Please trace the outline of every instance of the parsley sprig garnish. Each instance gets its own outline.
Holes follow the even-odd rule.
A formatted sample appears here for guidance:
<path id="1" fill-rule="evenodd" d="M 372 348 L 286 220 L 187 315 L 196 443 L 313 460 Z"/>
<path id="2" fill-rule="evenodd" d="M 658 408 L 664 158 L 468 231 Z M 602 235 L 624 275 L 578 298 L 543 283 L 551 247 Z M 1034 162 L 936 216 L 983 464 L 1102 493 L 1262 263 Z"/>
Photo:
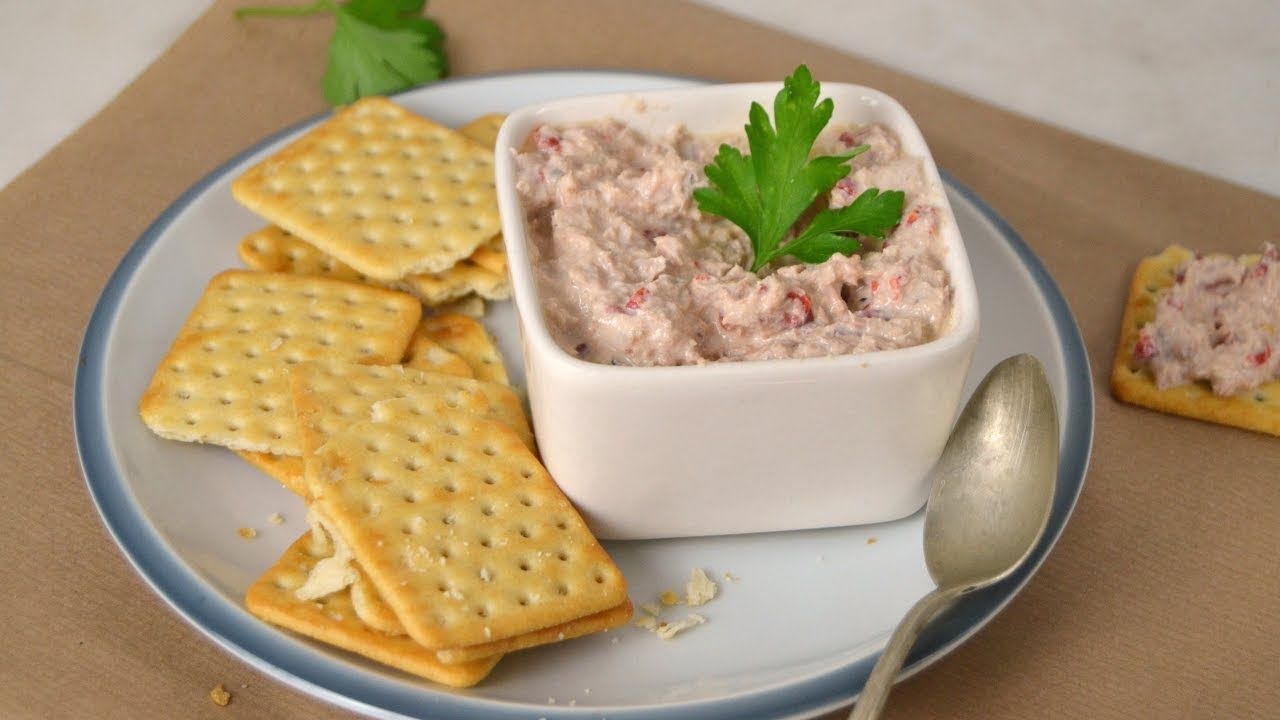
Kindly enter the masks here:
<path id="1" fill-rule="evenodd" d="M 447 74 L 448 68 L 443 48 L 444 34 L 436 23 L 421 15 L 427 0 L 353 0 L 340 4 L 332 0 L 317 0 L 309 5 L 253 7 L 241 8 L 235 11 L 236 18 L 252 16 L 299 16 L 326 13 L 335 15 L 335 29 L 330 41 L 328 66 L 322 81 L 323 96 L 331 105 L 344 105 L 364 96 L 383 95 L 442 78 Z"/>
<path id="2" fill-rule="evenodd" d="M 815 140 L 830 119 L 835 105 L 830 98 L 818 102 L 820 87 L 803 64 L 786 79 L 774 102 L 775 129 L 762 105 L 752 102 L 745 128 L 750 152 L 747 156 L 729 144 L 722 144 L 713 162 L 704 169 L 711 185 L 694 190 L 693 195 L 701 211 L 723 217 L 737 224 L 749 236 L 754 250 L 753 273 L 779 257 L 791 256 L 808 263 L 821 263 L 836 253 L 849 254 L 862 248 L 857 235 L 881 238 L 901 220 L 904 192 L 869 188 L 848 205 L 839 209 L 823 208 L 801 229 L 795 225 L 820 196 L 828 192 L 850 171 L 848 161 L 869 149 L 867 145 L 856 146 L 845 155 L 810 157 Z"/>

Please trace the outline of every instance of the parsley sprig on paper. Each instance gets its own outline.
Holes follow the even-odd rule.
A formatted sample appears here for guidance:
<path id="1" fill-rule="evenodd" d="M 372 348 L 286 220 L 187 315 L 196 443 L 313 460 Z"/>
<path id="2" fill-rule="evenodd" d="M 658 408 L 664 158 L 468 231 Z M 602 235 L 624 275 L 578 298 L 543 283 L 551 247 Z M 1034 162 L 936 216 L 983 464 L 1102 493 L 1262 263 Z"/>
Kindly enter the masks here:
<path id="1" fill-rule="evenodd" d="M 803 64 L 788 78 L 774 100 L 775 129 L 762 105 L 752 102 L 746 132 L 750 152 L 747 156 L 728 144 L 722 144 L 713 162 L 704 169 L 711 184 L 692 193 L 701 211 L 726 218 L 745 230 L 754 249 L 753 273 L 779 257 L 791 256 L 808 263 L 821 263 L 836 253 L 849 254 L 862 248 L 857 235 L 881 238 L 901 220 L 904 192 L 869 188 L 848 205 L 839 209 L 823 208 L 803 227 L 795 226 L 819 197 L 831 190 L 849 171 L 848 161 L 868 149 L 867 145 L 858 146 L 845 155 L 810 157 L 815 140 L 832 116 L 834 105 L 830 97 L 818 103 L 821 87 Z"/>
<path id="2" fill-rule="evenodd" d="M 309 5 L 238 8 L 236 18 L 252 16 L 298 16 L 326 13 L 334 14 L 336 23 L 329 47 L 329 61 L 322 83 L 323 96 L 332 105 L 346 104 L 365 96 L 386 94 L 442 78 L 447 74 L 447 61 L 443 50 L 444 34 L 436 23 L 421 15 L 427 0 L 353 0 L 340 4 L 332 0 L 317 0 Z"/>

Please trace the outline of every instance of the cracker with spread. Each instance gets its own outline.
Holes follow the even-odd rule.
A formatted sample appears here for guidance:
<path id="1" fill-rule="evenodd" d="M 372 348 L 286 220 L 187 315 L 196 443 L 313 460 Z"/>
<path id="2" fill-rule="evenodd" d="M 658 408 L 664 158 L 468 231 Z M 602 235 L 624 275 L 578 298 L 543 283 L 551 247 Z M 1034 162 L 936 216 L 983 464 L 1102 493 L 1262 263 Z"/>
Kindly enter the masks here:
<path id="1" fill-rule="evenodd" d="M 1140 262 L 1133 278 L 1112 370 L 1112 392 L 1119 400 L 1164 412 L 1280 436 L 1280 354 L 1274 352 L 1280 348 L 1280 251 L 1268 244 L 1259 256 L 1200 255 L 1176 245 Z"/>

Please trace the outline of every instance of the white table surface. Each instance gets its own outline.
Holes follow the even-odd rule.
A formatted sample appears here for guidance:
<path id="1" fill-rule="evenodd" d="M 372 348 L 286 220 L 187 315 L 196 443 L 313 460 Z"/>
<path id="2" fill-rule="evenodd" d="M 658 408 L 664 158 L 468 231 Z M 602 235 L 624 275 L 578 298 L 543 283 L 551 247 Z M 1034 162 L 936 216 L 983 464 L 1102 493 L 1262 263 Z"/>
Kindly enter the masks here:
<path id="1" fill-rule="evenodd" d="M 710 4 L 930 80 L 1058 126 L 1272 193 L 1280 195 L 1280 3 L 1275 0 L 1042 0 L 996 1 L 897 0 L 888 3 L 859 0 L 702 0 Z M 0 0 L 0 179 L 2 187 L 98 111 L 152 61 L 208 6 L 208 0 Z"/>

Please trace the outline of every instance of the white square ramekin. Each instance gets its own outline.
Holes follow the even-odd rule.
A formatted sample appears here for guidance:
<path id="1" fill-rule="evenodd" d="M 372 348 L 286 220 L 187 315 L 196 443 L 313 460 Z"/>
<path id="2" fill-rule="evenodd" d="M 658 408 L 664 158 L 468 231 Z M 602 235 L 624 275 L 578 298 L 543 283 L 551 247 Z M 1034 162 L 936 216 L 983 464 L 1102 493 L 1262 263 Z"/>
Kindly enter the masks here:
<path id="1" fill-rule="evenodd" d="M 599 536 L 618 540 L 787 530 L 882 522 L 903 517 L 921 508 L 929 492 L 928 474 L 946 442 L 978 336 L 979 304 L 964 246 L 933 159 L 915 123 L 899 103 L 877 90 L 849 84 L 823 83 L 823 96 L 834 99 L 833 124 L 882 123 L 896 132 L 906 152 L 922 159 L 926 174 L 938 191 L 954 306 L 951 329 L 936 340 L 916 347 L 845 356 L 668 367 L 625 367 L 590 363 L 569 355 L 556 344 L 545 323 L 530 259 L 525 216 L 515 186 L 514 156 L 535 127 L 615 118 L 655 135 L 681 123 L 696 135 L 741 132 L 752 100 L 770 108 L 781 83 L 756 83 L 574 98 L 529 106 L 510 114 L 499 132 L 496 147 L 496 181 L 524 355 L 533 423 L 544 464 Z"/>

